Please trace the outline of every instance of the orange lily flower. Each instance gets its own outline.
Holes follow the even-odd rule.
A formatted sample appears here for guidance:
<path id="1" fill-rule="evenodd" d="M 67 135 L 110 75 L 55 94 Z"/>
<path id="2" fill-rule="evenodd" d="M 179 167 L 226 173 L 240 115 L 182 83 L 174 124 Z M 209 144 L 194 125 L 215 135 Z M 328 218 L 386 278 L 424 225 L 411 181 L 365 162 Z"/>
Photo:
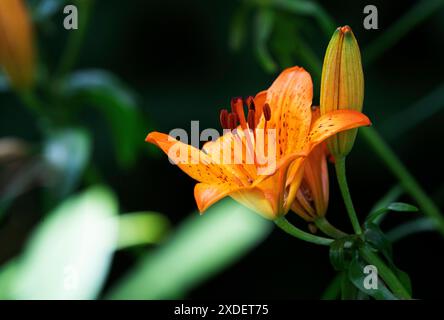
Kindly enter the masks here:
<path id="1" fill-rule="evenodd" d="M 327 210 L 329 198 L 329 182 L 327 162 L 327 158 L 329 155 L 328 149 L 324 141 L 315 147 L 308 156 L 304 164 L 304 175 L 295 199 L 290 209 L 307 221 L 312 223 L 316 218 L 325 216 Z M 320 117 L 320 110 L 318 107 L 313 109 L 312 116 L 312 121 L 313 123 Z"/>
<path id="2" fill-rule="evenodd" d="M 33 31 L 30 17 L 25 4 L 22 0 L 0 0 L 0 65 L 3 66 L 11 82 L 16 88 L 23 89 L 32 85 L 34 78 L 35 65 L 34 56 L 34 46 Z"/>
<path id="3" fill-rule="evenodd" d="M 293 203 L 303 177 L 304 161 L 313 149 L 329 137 L 338 132 L 362 126 L 370 125 L 369 119 L 361 113 L 353 110 L 338 110 L 323 115 L 313 122 L 311 109 L 313 90 L 311 77 L 302 67 L 292 67 L 283 71 L 267 91 L 260 92 L 255 98 L 248 99 L 247 104 L 249 108 L 248 117 L 244 115 L 244 105 L 241 98 L 232 99 L 232 114 L 223 109 L 221 113 L 221 122 L 223 127 L 230 130 L 217 140 L 206 143 L 202 150 L 183 143 L 166 134 L 155 132 L 149 133 L 145 140 L 160 147 L 178 167 L 198 182 L 195 187 L 194 194 L 200 213 L 204 212 L 207 208 L 224 197 L 229 196 L 266 218 L 274 220 L 286 214 Z M 263 170 L 264 154 L 259 146 L 276 151 L 268 161 L 276 164 Z M 234 152 L 239 146 L 243 151 L 239 160 L 239 154 Z M 248 161 L 249 154 L 253 161 Z"/>

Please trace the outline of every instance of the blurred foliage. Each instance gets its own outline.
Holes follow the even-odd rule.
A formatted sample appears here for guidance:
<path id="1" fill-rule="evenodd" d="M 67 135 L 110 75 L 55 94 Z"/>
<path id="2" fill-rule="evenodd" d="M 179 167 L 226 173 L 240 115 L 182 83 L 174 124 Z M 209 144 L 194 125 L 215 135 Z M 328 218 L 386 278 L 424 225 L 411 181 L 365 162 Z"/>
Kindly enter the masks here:
<path id="1" fill-rule="evenodd" d="M 367 79 L 365 108 L 381 131 L 419 174 L 427 189 L 442 188 L 442 172 L 437 170 L 443 159 L 436 149 L 440 136 L 443 111 L 441 79 L 442 64 L 439 55 L 444 0 L 420 0 L 402 10 L 388 3 L 380 5 L 384 32 L 367 33 L 360 28 L 363 3 L 332 3 L 304 0 L 249 0 L 226 2 L 134 1 L 126 4 L 119 1 L 75 1 L 89 12 L 81 17 L 82 32 L 67 32 L 61 28 L 63 0 L 28 0 L 36 28 L 39 53 L 38 84 L 32 93 L 13 92 L 4 76 L 0 73 L 0 240 L 0 297 L 10 299 L 176 298 L 197 296 L 316 297 L 332 275 L 322 249 L 304 246 L 275 235 L 257 251 L 253 251 L 271 231 L 271 224 L 228 200 L 217 205 L 201 218 L 195 213 L 181 221 L 194 208 L 190 182 L 152 157 L 143 141 L 147 131 L 188 125 L 188 120 L 197 119 L 208 125 L 217 123 L 217 106 L 228 102 L 227 96 L 256 92 L 268 85 L 273 73 L 292 64 L 302 65 L 311 72 L 317 89 L 325 46 L 337 22 L 355 24 L 362 45 Z M 435 241 L 436 248 L 442 248 L 442 239 L 408 237 L 420 232 L 436 230 L 435 221 L 412 214 L 401 226 L 393 227 L 389 216 L 381 215 L 374 220 L 378 224 L 384 219 L 389 243 L 404 239 L 399 255 L 409 266 L 415 285 L 422 294 L 433 296 L 437 291 L 428 284 L 439 264 L 418 262 L 429 240 Z M 369 212 L 410 209 L 405 206 L 390 203 L 410 200 L 405 189 L 375 168 L 373 155 L 358 145 L 351 170 L 354 185 L 366 187 L 357 203 Z M 336 277 L 324 298 L 337 298 L 340 286 L 348 287 L 353 295 L 362 282 L 362 260 L 350 256 L 350 273 Z M 386 261 L 391 259 L 385 239 L 372 224 L 373 243 L 388 253 Z M 342 208 L 331 200 L 330 216 L 341 224 Z M 264 271 L 277 266 L 280 270 L 264 278 Z M 382 286 L 374 298 L 389 296 Z M 386 195 L 375 205 L 374 200 L 388 190 Z M 234 293 L 232 288 L 241 282 L 245 284 Z M 434 200 L 442 201 L 442 192 L 437 192 Z M 253 62 L 253 54 L 263 71 Z M 226 270 L 223 278 L 215 276 Z M 94 187 L 98 182 L 106 187 Z"/>
<path id="2" fill-rule="evenodd" d="M 187 292 L 222 270 L 241 257 L 252 248 L 263 240 L 271 230 L 272 224 L 231 200 L 225 200 L 210 208 L 201 218 L 196 212 L 184 222 L 183 222 L 169 239 L 155 250 L 144 257 L 111 291 L 108 298 L 115 299 L 176 299 L 186 297 Z"/>

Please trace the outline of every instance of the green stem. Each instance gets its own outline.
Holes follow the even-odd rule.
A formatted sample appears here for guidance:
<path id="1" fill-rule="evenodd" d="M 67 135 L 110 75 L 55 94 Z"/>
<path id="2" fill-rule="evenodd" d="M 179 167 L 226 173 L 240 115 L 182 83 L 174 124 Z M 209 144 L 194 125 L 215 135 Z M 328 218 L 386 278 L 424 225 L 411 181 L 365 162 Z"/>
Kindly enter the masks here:
<path id="1" fill-rule="evenodd" d="M 62 56 L 56 74 L 56 78 L 61 77 L 70 71 L 74 65 L 79 54 L 87 29 L 87 27 L 91 13 L 94 2 L 93 0 L 77 0 L 76 5 L 78 6 L 79 18 L 79 24 L 77 30 L 72 30 L 68 31 L 70 35 Z"/>
<path id="2" fill-rule="evenodd" d="M 335 166 L 338 183 L 340 188 L 343 199 L 351 222 L 354 230 L 357 235 L 362 234 L 361 227 L 355 210 L 353 204 L 347 182 L 346 175 L 345 157 L 337 157 L 335 160 Z"/>
<path id="3" fill-rule="evenodd" d="M 346 236 L 348 235 L 344 232 L 338 229 L 332 225 L 330 223 L 325 217 L 319 217 L 314 220 L 315 225 L 324 233 L 327 235 L 336 239 L 341 238 Z"/>
<path id="4" fill-rule="evenodd" d="M 382 138 L 375 129 L 371 127 L 368 127 L 361 130 L 363 136 L 376 153 L 390 170 L 398 179 L 404 189 L 411 197 L 415 199 L 422 211 L 436 222 L 438 230 L 444 235 L 444 217 L 439 209 L 425 192 L 408 170 Z"/>
<path id="5" fill-rule="evenodd" d="M 285 217 L 282 217 L 275 220 L 274 221 L 277 226 L 287 233 L 299 239 L 316 244 L 321 245 L 326 245 L 326 246 L 330 245 L 333 241 L 332 239 L 316 236 L 312 234 L 306 232 L 299 229 L 290 223 Z"/>
<path id="6" fill-rule="evenodd" d="M 334 300 L 340 296 L 343 274 L 339 272 L 333 279 L 324 291 L 321 297 L 321 300 Z"/>
<path id="7" fill-rule="evenodd" d="M 391 290 L 396 296 L 402 299 L 411 299 L 411 297 L 407 290 L 404 287 L 397 277 L 393 272 L 378 256 L 378 255 L 371 251 L 369 248 L 364 246 L 359 249 L 361 256 L 365 260 L 370 264 L 374 265 L 377 269 L 379 275 Z"/>

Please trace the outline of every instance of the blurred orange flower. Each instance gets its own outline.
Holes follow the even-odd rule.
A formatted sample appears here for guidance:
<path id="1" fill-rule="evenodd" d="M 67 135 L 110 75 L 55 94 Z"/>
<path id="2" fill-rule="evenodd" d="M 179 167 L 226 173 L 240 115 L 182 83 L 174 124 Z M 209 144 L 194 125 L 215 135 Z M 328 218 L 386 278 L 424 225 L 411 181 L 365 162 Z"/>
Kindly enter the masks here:
<path id="1" fill-rule="evenodd" d="M 247 99 L 248 117 L 244 115 L 244 104 L 241 98 L 232 99 L 232 113 L 222 110 L 221 121 L 223 127 L 230 130 L 217 140 L 206 143 L 202 150 L 181 142 L 166 134 L 151 132 L 145 140 L 157 145 L 186 173 L 197 181 L 194 194 L 200 212 L 204 211 L 210 206 L 222 198 L 229 196 L 268 219 L 276 219 L 286 214 L 292 205 L 299 189 L 303 175 L 305 159 L 317 145 L 338 132 L 370 124 L 369 119 L 360 112 L 349 110 L 339 110 L 328 113 L 312 121 L 312 113 L 311 109 L 313 90 L 312 80 L 308 72 L 299 67 L 291 67 L 281 73 L 268 90 L 260 93 L 254 98 Z M 236 154 L 237 149 L 243 150 L 241 159 L 234 158 Z M 266 161 L 261 147 L 269 151 Z M 253 161 L 247 161 L 250 154 Z M 264 169 L 265 162 L 269 165 Z"/>
<path id="2" fill-rule="evenodd" d="M 34 61 L 34 46 L 33 31 L 29 14 L 23 0 L 0 0 L 0 65 L 4 68 L 7 75 L 12 84 L 15 88 L 22 89 L 32 86 L 34 78 L 34 72 L 35 68 Z"/>

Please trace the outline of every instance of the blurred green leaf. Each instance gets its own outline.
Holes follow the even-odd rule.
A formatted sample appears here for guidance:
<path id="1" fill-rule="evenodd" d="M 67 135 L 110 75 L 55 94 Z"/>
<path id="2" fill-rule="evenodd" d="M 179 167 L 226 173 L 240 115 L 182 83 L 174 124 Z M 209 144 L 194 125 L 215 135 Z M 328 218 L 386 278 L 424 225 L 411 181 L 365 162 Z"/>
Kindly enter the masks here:
<path id="1" fill-rule="evenodd" d="M 156 243 L 165 238 L 170 226 L 169 220 L 163 214 L 152 212 L 137 212 L 133 213 L 124 214 L 119 217 L 119 231 L 118 248 L 121 249 L 133 246 Z"/>
<path id="2" fill-rule="evenodd" d="M 444 109 L 444 84 L 441 84 L 417 102 L 391 117 L 382 124 L 383 128 L 382 129 L 386 134 L 387 138 L 393 140 L 405 134 L 408 130 L 412 129 L 424 121 L 432 117 Z M 402 118 L 402 122 L 398 120 Z"/>
<path id="3" fill-rule="evenodd" d="M 273 28 L 275 16 L 273 11 L 267 8 L 261 8 L 257 13 L 256 17 L 255 32 L 256 55 L 266 71 L 271 73 L 277 70 L 277 66 L 271 55 L 268 50 L 268 41 L 271 35 Z"/>
<path id="4" fill-rule="evenodd" d="M 246 6 L 240 6 L 237 10 L 232 18 L 229 35 L 229 46 L 231 50 L 236 51 L 240 50 L 243 45 L 245 41 L 247 28 L 246 27 L 248 20 L 247 15 L 248 11 Z"/>
<path id="5" fill-rule="evenodd" d="M 32 159 L 29 163 L 25 164 L 7 185 L 2 191 L 0 195 L 0 218 L 2 218 L 5 213 L 12 204 L 16 199 L 30 188 L 35 182 L 40 180 L 45 169 L 44 165 L 39 161 L 32 161 Z"/>
<path id="6" fill-rule="evenodd" d="M 60 200 L 74 190 L 78 183 L 89 161 L 91 154 L 91 138 L 86 130 L 70 128 L 52 132 L 44 145 L 43 154 L 45 160 L 55 174 L 52 182 L 50 186 L 53 194 Z"/>
<path id="7" fill-rule="evenodd" d="M 334 31 L 335 25 L 333 20 L 323 8 L 316 2 L 312 0 L 272 0 L 274 7 L 290 12 L 297 14 L 304 15 L 309 15 L 314 16 L 325 33 L 326 37 L 330 37 Z"/>
<path id="8" fill-rule="evenodd" d="M 29 0 L 31 13 L 34 21 L 39 22 L 47 19 L 59 12 L 63 12 L 62 6 L 63 7 L 69 2 L 66 0 Z"/>
<path id="9" fill-rule="evenodd" d="M 437 227 L 436 222 L 432 219 L 425 217 L 426 218 L 421 218 L 410 221 L 400 225 L 387 232 L 387 237 L 391 242 L 395 242 L 413 234 L 421 232 L 437 231 Z"/>
<path id="10" fill-rule="evenodd" d="M 4 72 L 0 71 L 0 92 L 6 92 L 10 90 L 10 84 L 8 79 L 7 78 L 6 74 Z"/>
<path id="11" fill-rule="evenodd" d="M 406 35 L 411 30 L 420 23 L 425 20 L 444 5 L 444 0 L 423 0 L 418 2 L 413 6 L 399 19 L 383 32 L 380 33 L 380 36 L 367 46 L 364 51 L 363 58 L 365 64 L 369 64 L 385 53 Z"/>
<path id="12" fill-rule="evenodd" d="M 62 91 L 67 98 L 79 97 L 93 106 L 98 108 L 106 117 L 111 127 L 114 143 L 115 154 L 120 165 L 124 167 L 128 167 L 132 165 L 135 160 L 139 148 L 143 143 L 145 136 L 145 130 L 142 115 L 137 107 L 133 93 L 117 78 L 109 72 L 102 70 L 84 70 L 73 73 L 64 80 L 62 87 Z"/>
<path id="13" fill-rule="evenodd" d="M 18 269 L 18 265 L 16 260 L 11 260 L 1 266 L 0 267 L 0 300 L 10 299 L 11 289 L 13 285 L 14 280 L 17 276 Z"/>
<path id="14" fill-rule="evenodd" d="M 18 264 L 8 297 L 12 299 L 91 299 L 96 298 L 104 282 L 116 244 L 118 229 L 116 217 L 117 211 L 117 204 L 115 198 L 107 189 L 100 187 L 95 187 L 77 196 L 70 198 L 53 211 L 34 233 L 28 242 L 23 255 L 15 260 Z"/>
<path id="15" fill-rule="evenodd" d="M 112 299 L 171 299 L 183 297 L 186 293 L 239 259 L 263 240 L 271 230 L 274 225 L 231 200 L 226 199 L 208 210 L 205 215 L 200 216 L 196 213 L 187 219 L 164 244 L 149 254 L 113 288 L 108 297 Z"/>

